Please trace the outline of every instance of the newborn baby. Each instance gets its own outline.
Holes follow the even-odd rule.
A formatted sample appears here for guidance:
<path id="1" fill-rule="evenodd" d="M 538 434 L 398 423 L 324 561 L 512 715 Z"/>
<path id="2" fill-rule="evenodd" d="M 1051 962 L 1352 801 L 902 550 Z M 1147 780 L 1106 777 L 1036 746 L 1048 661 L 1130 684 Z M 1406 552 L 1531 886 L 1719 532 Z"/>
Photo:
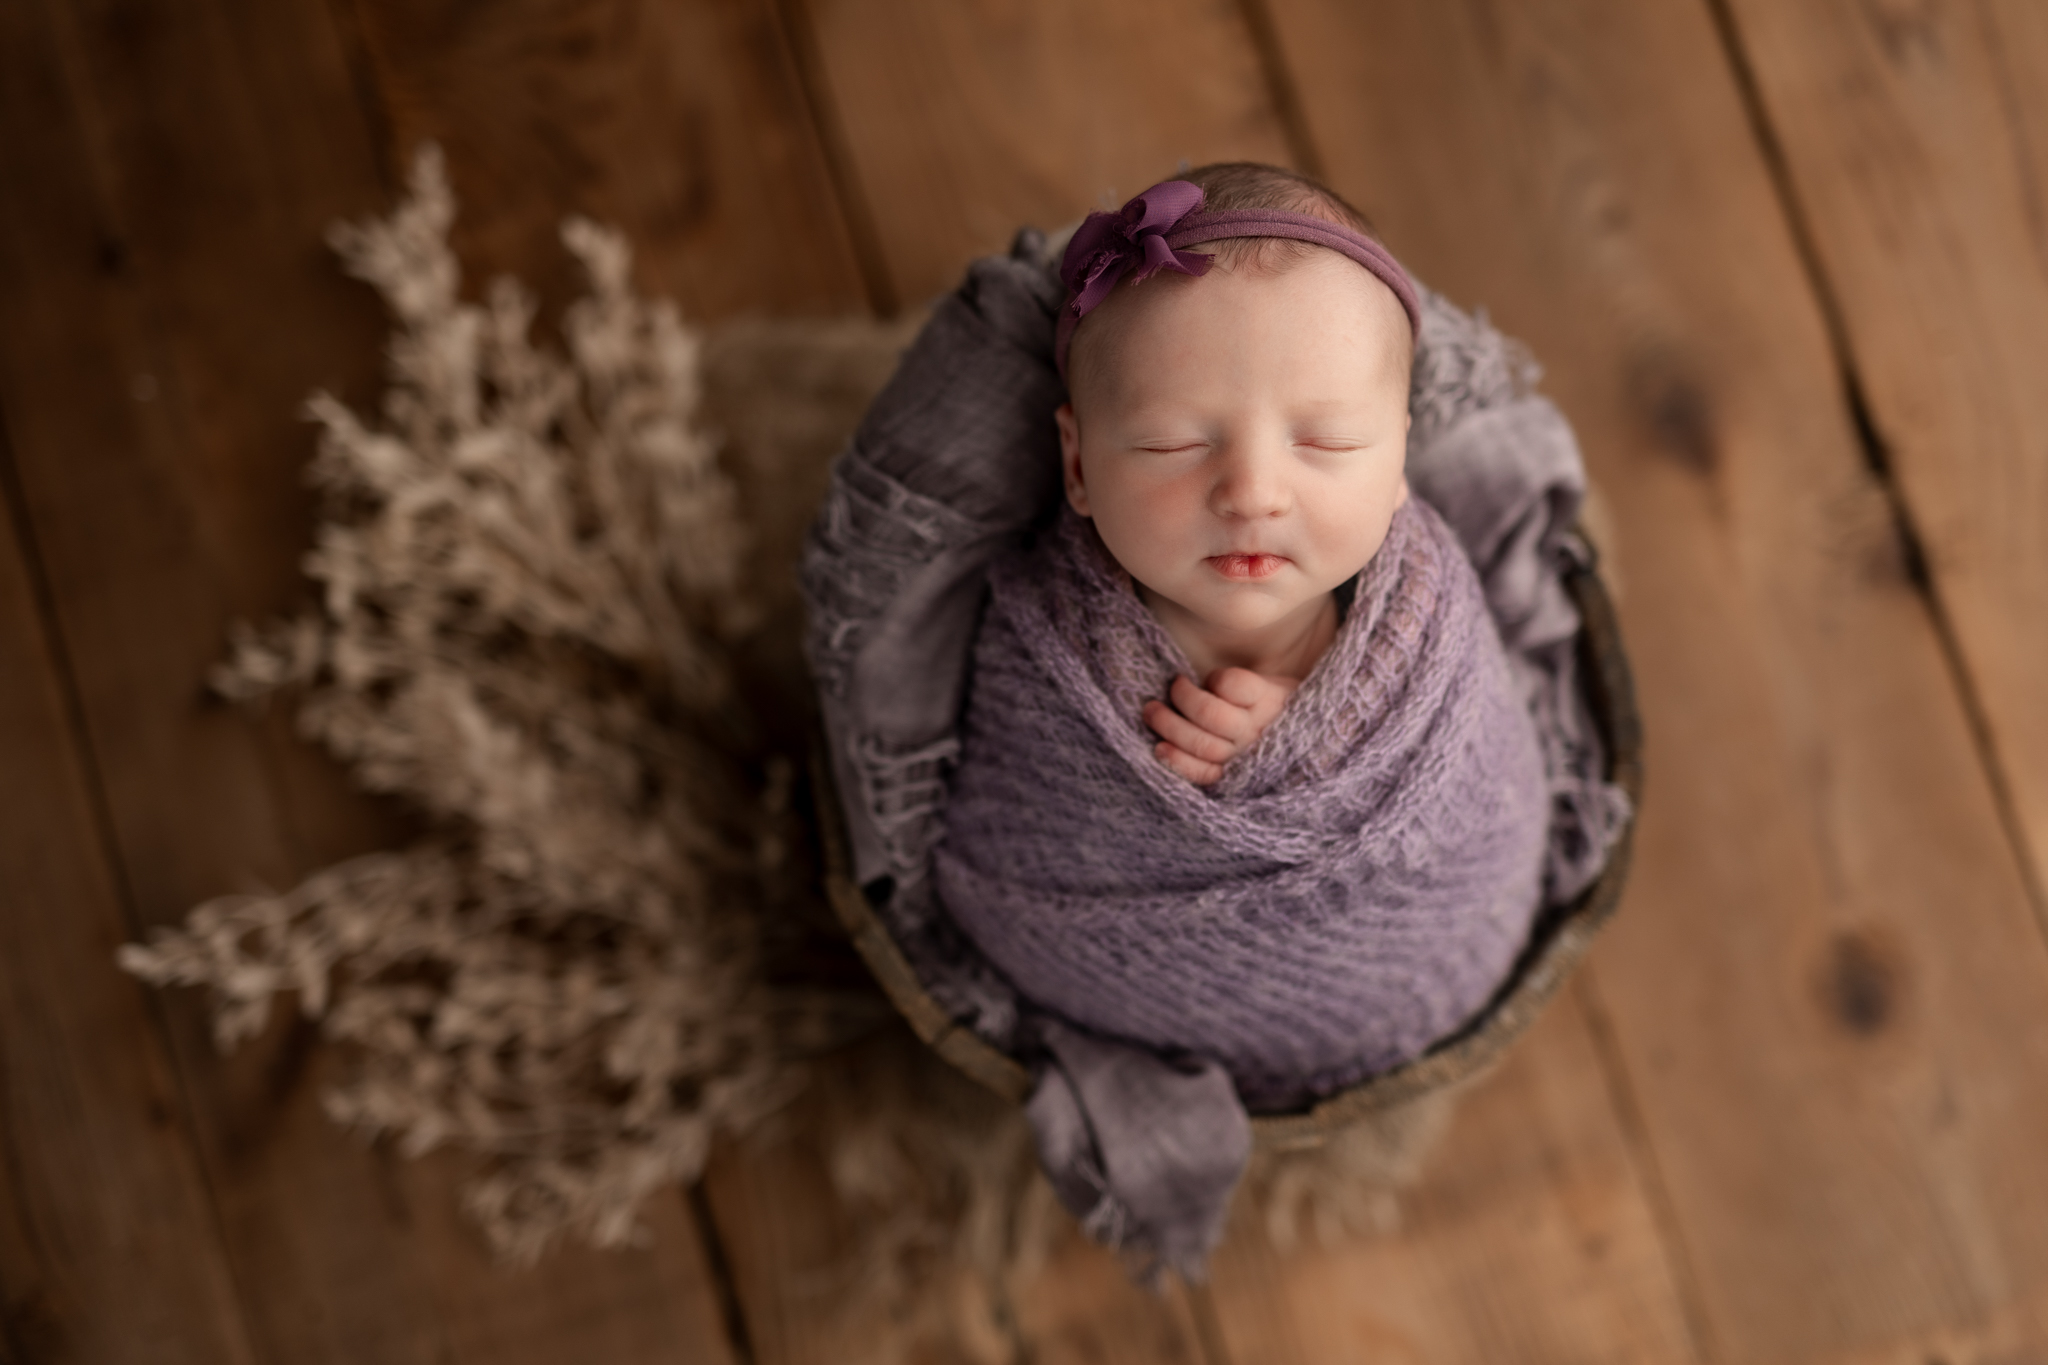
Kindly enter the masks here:
<path id="1" fill-rule="evenodd" d="M 1249 1112 L 1291 1111 L 1418 1057 L 1477 1019 L 1510 978 L 1540 903 L 1564 904 L 1596 875 L 1628 807 L 1608 783 L 1572 669 L 1578 618 L 1562 585 L 1583 476 L 1568 425 L 1538 397 L 1498 335 L 1416 288 L 1355 213 L 1324 188 L 1277 168 L 1233 164 L 1190 172 L 1082 225 L 1052 282 L 1028 230 L 1008 258 L 981 259 L 937 310 L 839 459 L 803 563 L 812 660 L 857 882 L 944 1016 L 1028 1065 L 1036 1080 L 1027 1107 L 1047 1176 L 1092 1236 L 1192 1271 L 1212 1247 L 1250 1148 Z"/>

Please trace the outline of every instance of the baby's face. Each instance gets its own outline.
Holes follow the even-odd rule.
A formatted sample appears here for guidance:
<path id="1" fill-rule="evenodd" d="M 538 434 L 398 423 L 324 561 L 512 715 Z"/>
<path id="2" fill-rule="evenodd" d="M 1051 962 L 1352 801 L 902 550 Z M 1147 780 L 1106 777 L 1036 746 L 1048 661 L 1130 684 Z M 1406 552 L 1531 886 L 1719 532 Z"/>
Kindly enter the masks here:
<path id="1" fill-rule="evenodd" d="M 1403 474 L 1408 416 L 1409 324 L 1393 293 L 1348 258 L 1320 251 L 1277 274 L 1217 268 L 1199 279 L 1165 273 L 1119 291 L 1093 313 L 1074 344 L 1072 402 L 1059 412 L 1066 492 L 1167 623 L 1221 640 L 1264 632 L 1321 611 L 1330 591 L 1358 572 L 1379 548 L 1406 490 Z"/>

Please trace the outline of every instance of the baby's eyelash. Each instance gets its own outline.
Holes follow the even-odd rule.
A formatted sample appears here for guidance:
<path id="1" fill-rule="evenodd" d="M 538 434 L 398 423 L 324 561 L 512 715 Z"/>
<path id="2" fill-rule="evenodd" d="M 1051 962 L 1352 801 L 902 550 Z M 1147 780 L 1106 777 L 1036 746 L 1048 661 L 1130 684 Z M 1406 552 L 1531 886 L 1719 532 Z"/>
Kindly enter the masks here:
<path id="1" fill-rule="evenodd" d="M 1369 448 L 1373 443 L 1369 441 L 1346 438 L 1310 438 L 1291 442 L 1295 446 L 1336 453 L 1352 452 Z M 1143 453 L 1167 454 L 1209 449 L 1209 442 L 1199 440 L 1170 445 L 1162 444 L 1139 444 L 1132 448 Z"/>

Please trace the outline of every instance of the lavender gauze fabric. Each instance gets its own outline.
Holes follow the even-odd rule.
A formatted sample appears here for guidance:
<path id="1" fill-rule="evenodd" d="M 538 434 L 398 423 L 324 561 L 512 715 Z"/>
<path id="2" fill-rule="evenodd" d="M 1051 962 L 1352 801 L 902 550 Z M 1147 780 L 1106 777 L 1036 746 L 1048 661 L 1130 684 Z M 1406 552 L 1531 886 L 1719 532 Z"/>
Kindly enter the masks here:
<path id="1" fill-rule="evenodd" d="M 1051 412 L 1064 397 L 1051 354 L 1061 291 L 1043 237 L 1026 231 L 1009 257 L 975 261 L 962 288 L 942 302 L 839 460 L 805 551 L 806 649 L 817 678 L 833 773 L 843 797 L 855 874 L 932 997 L 995 1046 L 1032 1059 L 1040 1081 L 1027 1107 L 1049 1178 L 1094 1235 L 1185 1270 L 1200 1270 L 1250 1146 L 1233 1070 L 1197 1050 L 1198 1037 L 1154 1047 L 1091 1030 L 1019 988 L 955 922 L 978 912 L 940 903 L 933 868 L 951 793 L 982 780 L 959 765 L 969 664 L 984 619 L 1000 630 L 1003 570 L 990 600 L 991 567 L 1038 539 L 1046 553 L 1060 500 Z M 1408 464 L 1411 487 L 1442 519 L 1416 504 L 1388 541 L 1406 547 L 1365 576 L 1341 633 L 1366 659 L 1425 577 L 1458 574 L 1445 546 L 1461 551 L 1497 638 L 1475 675 L 1497 699 L 1502 666 L 1532 725 L 1550 808 L 1539 899 L 1561 904 L 1594 879 L 1628 813 L 1625 798 L 1601 779 L 1603 757 L 1573 671 L 1577 619 L 1559 575 L 1585 553 L 1571 530 L 1585 486 L 1576 445 L 1560 414 L 1530 390 L 1534 369 L 1493 329 L 1423 289 Z M 1336 1030 L 1314 1021 L 1294 1042 L 1280 1028 L 1229 1053 L 1257 1103 L 1312 1092 L 1431 1041 L 1484 970 L 1452 968 L 1415 994 L 1412 1019 L 1389 1006 L 1346 1059 Z M 1267 859 L 1219 845 L 1150 889 L 1160 910 L 1170 899 L 1198 931 L 1244 875 L 1284 879 L 1293 848 Z M 1280 805 L 1330 775 L 1317 767 L 1315 725 L 1294 736 L 1285 711 L 1260 748 L 1293 753 L 1294 764 L 1246 764 L 1204 802 Z M 1428 663 L 1431 639 L 1471 638 L 1471 592 L 1437 593 L 1416 654 L 1394 651 L 1417 677 L 1457 673 Z M 1122 826 L 1138 813 L 1172 815 L 1173 802 L 1143 779 L 1142 805 L 1088 813 Z M 1091 781 L 1136 772 L 1106 741 L 1089 754 Z M 1262 981 L 1256 955 L 1242 955 L 1250 986 L 1286 994 L 1297 963 Z M 1293 836 L 1308 851 L 1330 834 L 1320 808 L 1309 808 Z M 1414 800 L 1443 774 L 1425 736 Z M 1518 788 L 1529 750 L 1510 745 L 1502 780 Z M 1046 995 L 1065 995 L 1055 953 L 1039 967 Z M 1474 964 L 1498 950 L 1499 929 L 1473 933 Z M 1338 770 L 1373 758 L 1324 743 Z M 987 878 L 995 869 L 954 853 L 954 867 Z M 1261 1021 L 1207 1024 L 1217 1039 Z M 1326 1003 L 1335 1014 L 1367 1012 L 1342 996 Z M 1004 818 L 994 803 L 969 820 Z M 1493 926 L 1484 909 L 1459 913 Z M 1398 695 L 1380 703 L 1408 716 Z"/>

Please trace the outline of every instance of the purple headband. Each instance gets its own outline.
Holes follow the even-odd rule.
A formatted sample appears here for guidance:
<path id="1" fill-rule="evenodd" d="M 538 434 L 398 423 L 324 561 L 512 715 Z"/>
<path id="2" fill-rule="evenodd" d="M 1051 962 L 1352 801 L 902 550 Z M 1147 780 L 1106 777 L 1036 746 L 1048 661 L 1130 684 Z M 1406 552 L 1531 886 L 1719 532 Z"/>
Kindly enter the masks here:
<path id="1" fill-rule="evenodd" d="M 1196 277 L 1207 273 L 1212 258 L 1181 248 L 1224 238 L 1259 236 L 1301 240 L 1335 250 L 1362 265 L 1396 294 L 1418 336 L 1421 314 L 1415 288 L 1398 262 L 1378 243 L 1351 228 L 1316 217 L 1272 209 L 1200 212 L 1205 191 L 1190 182 L 1170 179 L 1135 196 L 1116 213 L 1092 212 L 1075 232 L 1062 258 L 1059 275 L 1069 291 L 1056 330 L 1056 364 L 1064 379 L 1072 337 L 1082 317 L 1105 300 L 1126 274 L 1139 281 L 1167 268 Z"/>

